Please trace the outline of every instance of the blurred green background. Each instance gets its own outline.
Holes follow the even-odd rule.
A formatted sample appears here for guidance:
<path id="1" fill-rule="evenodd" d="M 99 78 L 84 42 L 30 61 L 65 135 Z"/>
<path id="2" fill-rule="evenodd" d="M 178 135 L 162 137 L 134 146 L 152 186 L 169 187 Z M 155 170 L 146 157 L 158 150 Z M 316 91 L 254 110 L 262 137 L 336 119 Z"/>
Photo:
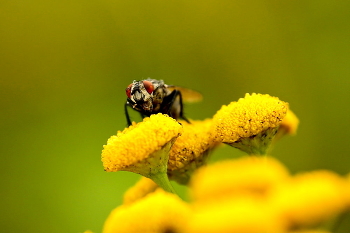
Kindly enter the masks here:
<path id="1" fill-rule="evenodd" d="M 293 173 L 313 169 L 330 169 L 342 174 L 349 173 L 350 157 L 349 135 L 350 129 L 350 63 L 350 1 L 259 1 L 162 1 L 158 0 L 140 1 L 93 1 L 40 1 L 2 0 L 0 4 L 0 25 L 1 181 L 1 232 L 82 232 L 88 229 L 100 233 L 104 221 L 111 210 L 121 203 L 123 192 L 140 177 L 127 172 L 109 173 L 104 172 L 100 158 L 102 147 L 109 137 L 126 126 L 123 105 L 126 99 L 125 88 L 135 79 L 153 78 L 200 91 L 205 97 L 201 103 L 186 106 L 186 115 L 193 119 L 202 119 L 210 117 L 223 105 L 242 97 L 248 92 L 268 93 L 290 103 L 291 108 L 299 117 L 301 122 L 297 137 L 284 137 L 275 148 L 272 154 L 282 161 Z M 228 147 L 222 147 L 213 153 L 211 161 L 232 157 L 239 157 L 243 153 Z M 186 189 L 176 185 L 176 189 L 186 198 Z M 345 222 L 341 228 L 348 229 Z M 139 120 L 138 115 L 133 115 L 134 119 Z"/>

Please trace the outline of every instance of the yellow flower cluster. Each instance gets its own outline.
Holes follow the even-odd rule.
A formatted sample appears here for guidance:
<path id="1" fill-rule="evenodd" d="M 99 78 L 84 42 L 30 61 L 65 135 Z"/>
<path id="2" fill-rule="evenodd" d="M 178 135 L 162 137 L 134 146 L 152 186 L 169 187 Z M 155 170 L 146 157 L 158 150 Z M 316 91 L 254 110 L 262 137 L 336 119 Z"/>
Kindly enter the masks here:
<path id="1" fill-rule="evenodd" d="M 223 107 L 210 119 L 188 123 L 183 121 L 178 122 L 164 114 L 151 115 L 139 123 L 133 125 L 109 139 L 102 152 L 102 160 L 105 171 L 131 171 L 145 176 L 137 184 L 124 194 L 124 204 L 113 211 L 105 223 L 103 233 L 122 232 L 184 232 L 217 232 L 258 233 L 262 232 L 283 233 L 321 222 L 345 210 L 344 206 L 345 196 L 339 189 L 344 187 L 343 179 L 329 175 L 329 186 L 322 186 L 319 181 L 317 188 L 306 194 L 301 191 L 293 194 L 295 190 L 303 189 L 303 185 L 311 187 L 317 184 L 311 179 L 292 177 L 284 166 L 276 160 L 268 157 L 257 157 L 253 156 L 232 161 L 228 161 L 205 167 L 209 153 L 222 142 L 239 149 L 251 155 L 260 154 L 266 155 L 271 143 L 285 134 L 295 134 L 298 124 L 298 119 L 286 103 L 273 96 L 252 93 Z M 318 200 L 307 202 L 307 198 L 316 195 L 315 190 L 327 194 L 321 201 L 330 203 L 325 211 L 307 215 L 302 207 L 312 203 L 312 209 Z M 182 184 L 189 184 L 192 201 L 186 204 L 176 196 L 168 178 Z M 295 205 L 291 204 L 294 199 L 301 202 Z M 336 202 L 331 203 L 330 198 L 338 198 Z M 303 217 L 297 218 L 303 210 Z M 306 183 L 298 183 L 299 179 Z M 349 187 L 346 194 L 350 194 Z"/>
<path id="2" fill-rule="evenodd" d="M 323 232 L 315 230 L 319 225 L 328 221 L 340 214 L 350 210 L 349 180 L 329 171 L 316 171 L 292 176 L 286 167 L 278 161 L 270 157 L 258 157 L 253 156 L 226 161 L 200 168 L 191 179 L 190 186 L 192 201 L 188 203 L 182 201 L 175 195 L 159 190 L 131 203 L 119 207 L 112 211 L 105 224 L 103 233 L 126 232 L 148 232 L 161 233 L 166 232 L 189 233 L 256 233 L 265 232 L 272 233 Z"/>
<path id="3" fill-rule="evenodd" d="M 140 123 L 133 125 L 109 139 L 102 152 L 102 162 L 106 171 L 131 171 L 155 180 L 155 174 L 167 172 L 169 178 L 181 184 L 187 184 L 194 171 L 206 163 L 210 152 L 222 142 L 242 150 L 250 154 L 265 154 L 279 127 L 284 129 L 280 135 L 296 133 L 298 120 L 294 114 L 288 110 L 288 104 L 275 97 L 253 93 L 252 95 L 248 94 L 239 100 L 221 108 L 212 119 L 200 121 L 193 121 L 189 123 L 182 121 L 178 123 L 167 115 L 159 114 L 146 118 Z"/>

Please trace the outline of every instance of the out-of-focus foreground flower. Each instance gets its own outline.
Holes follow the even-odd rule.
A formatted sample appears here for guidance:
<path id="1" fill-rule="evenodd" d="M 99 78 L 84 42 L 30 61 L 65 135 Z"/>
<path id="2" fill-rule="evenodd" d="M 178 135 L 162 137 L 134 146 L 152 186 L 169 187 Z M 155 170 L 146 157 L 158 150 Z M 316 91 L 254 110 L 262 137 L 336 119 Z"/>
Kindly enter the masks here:
<path id="1" fill-rule="evenodd" d="M 221 108 L 212 119 L 179 123 L 166 115 L 158 114 L 145 119 L 140 123 L 133 125 L 109 139 L 101 154 L 105 171 L 132 171 L 144 176 L 136 185 L 125 192 L 123 204 L 112 211 L 104 225 L 103 233 L 126 232 L 183 233 L 307 233 L 327 233 L 329 229 L 322 229 L 340 215 L 350 211 L 350 176 L 343 177 L 330 171 L 315 171 L 292 175 L 284 165 L 276 159 L 265 155 L 271 150 L 270 145 L 276 143 L 284 135 L 296 133 L 299 121 L 295 114 L 289 109 L 289 104 L 272 96 L 252 93 Z M 249 156 L 219 162 L 206 166 L 211 151 L 217 147 L 221 142 L 246 152 Z M 188 186 L 191 200 L 185 203 L 176 195 L 167 178 Z"/>
<path id="2" fill-rule="evenodd" d="M 350 184 L 347 178 L 328 171 L 315 171 L 292 176 L 286 167 L 278 161 L 270 157 L 260 157 L 250 156 L 216 163 L 199 169 L 191 179 L 190 186 L 191 201 L 187 203 L 182 201 L 174 195 L 161 191 L 152 192 L 133 202 L 121 206 L 112 211 L 105 224 L 103 233 L 126 232 L 143 232 L 210 233 L 219 232 L 242 233 L 258 233 L 262 232 L 275 233 L 286 233 L 299 232 L 298 229 L 313 232 L 324 223 L 349 210 L 350 204 L 349 192 Z"/>
<path id="3" fill-rule="evenodd" d="M 128 205 L 122 205 L 113 210 L 107 219 L 104 225 L 103 233 L 115 233 L 150 232 L 148 233 L 155 232 L 163 233 L 170 232 L 184 232 L 187 228 L 188 220 L 191 215 L 191 211 L 190 206 L 174 194 L 165 192 L 162 190 L 157 190 L 157 191 L 146 197 Z"/>

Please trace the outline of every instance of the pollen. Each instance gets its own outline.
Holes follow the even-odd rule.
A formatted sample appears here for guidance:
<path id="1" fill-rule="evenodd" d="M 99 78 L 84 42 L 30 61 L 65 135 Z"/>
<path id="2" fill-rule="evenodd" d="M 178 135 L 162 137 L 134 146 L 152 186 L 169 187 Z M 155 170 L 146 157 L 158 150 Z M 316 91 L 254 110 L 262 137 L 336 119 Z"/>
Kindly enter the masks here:
<path id="1" fill-rule="evenodd" d="M 218 140 L 225 143 L 232 143 L 242 138 L 254 136 L 270 128 L 274 128 L 280 125 L 288 110 L 288 103 L 282 101 L 275 97 L 265 94 L 266 95 L 253 93 L 251 95 L 247 93 L 244 98 L 239 99 L 237 102 L 233 102 L 226 106 L 222 106 L 222 107 L 213 118 Z"/>
<path id="2" fill-rule="evenodd" d="M 143 166 L 138 164 L 142 161 L 148 159 L 153 153 L 160 150 L 170 142 L 172 142 L 182 133 L 182 127 L 175 119 L 163 114 L 156 114 L 142 120 L 144 121 L 139 123 L 134 123 L 129 127 L 117 133 L 117 135 L 111 136 L 104 147 L 102 153 L 102 161 L 105 170 L 110 172 L 119 171 L 129 171 L 128 167 Z M 141 173 L 136 171 L 136 173 Z"/>
<path id="3" fill-rule="evenodd" d="M 184 121 L 180 121 L 183 127 L 183 131 L 182 136 L 178 137 L 171 150 L 168 163 L 168 172 L 169 178 L 176 181 L 181 184 L 187 184 L 193 172 L 198 168 L 205 164 L 209 154 L 218 144 L 214 139 L 214 134 L 212 130 L 212 119 L 208 119 L 201 121 L 191 121 L 191 124 Z"/>

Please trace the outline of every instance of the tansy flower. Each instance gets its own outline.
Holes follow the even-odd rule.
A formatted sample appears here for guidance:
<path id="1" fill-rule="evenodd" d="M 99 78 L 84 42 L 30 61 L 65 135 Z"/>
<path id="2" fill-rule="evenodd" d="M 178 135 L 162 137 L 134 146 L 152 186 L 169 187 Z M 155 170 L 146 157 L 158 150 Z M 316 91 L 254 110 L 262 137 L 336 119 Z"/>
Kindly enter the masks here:
<path id="1" fill-rule="evenodd" d="M 283 185 L 279 186 L 271 196 L 271 208 L 274 208 L 281 213 L 279 214 L 288 221 L 290 226 L 295 227 L 300 227 L 314 225 L 331 219 L 339 214 L 346 209 L 347 191 L 346 189 L 347 185 L 345 179 L 329 171 L 315 171 L 298 175 Z"/>
<path id="2" fill-rule="evenodd" d="M 289 109 L 288 108 L 286 116 L 284 117 L 282 121 L 275 137 L 274 140 L 275 141 L 279 139 L 283 136 L 287 134 L 290 135 L 295 135 L 299 124 L 299 120 L 297 116 L 294 113 L 294 112 Z"/>
<path id="3" fill-rule="evenodd" d="M 184 121 L 180 121 L 183 127 L 183 131 L 182 135 L 178 137 L 172 148 L 170 152 L 168 166 L 168 174 L 169 178 L 176 181 L 181 184 L 187 184 L 193 172 L 198 168 L 205 164 L 207 160 L 209 154 L 214 147 L 218 145 L 218 143 L 214 141 L 214 134 L 212 131 L 212 120 L 208 119 L 203 121 L 191 121 L 191 124 Z"/>
<path id="4" fill-rule="evenodd" d="M 240 198 L 234 198 L 223 201 L 204 203 L 195 206 L 192 219 L 189 222 L 188 233 L 264 233 L 262 232 L 271 233 L 285 233 L 286 225 L 279 217 L 265 202 L 247 197 Z"/>
<path id="5" fill-rule="evenodd" d="M 292 135 L 296 134 L 297 129 L 299 124 L 299 120 L 297 116 L 294 113 L 294 112 L 289 109 L 288 110 L 286 115 L 283 119 L 280 125 L 280 130 L 282 127 L 284 131 L 288 134 Z"/>
<path id="6" fill-rule="evenodd" d="M 213 123 L 216 133 L 217 140 L 242 150 L 249 154 L 266 154 L 267 150 L 283 119 L 286 115 L 288 108 L 288 103 L 282 101 L 275 97 L 268 95 L 257 94 L 253 93 L 252 95 L 246 94 L 244 98 L 239 99 L 237 102 L 233 102 L 226 106 L 223 106 L 215 115 L 213 119 Z"/>
<path id="7" fill-rule="evenodd" d="M 316 230 L 302 230 L 300 231 L 291 231 L 287 233 L 331 233 L 330 231 Z"/>
<path id="8" fill-rule="evenodd" d="M 129 204 L 134 202 L 144 197 L 148 194 L 154 192 L 158 187 L 158 186 L 155 182 L 148 178 L 144 177 L 142 177 L 135 185 L 127 190 L 124 195 L 124 199 L 123 203 L 125 204 Z"/>
<path id="9" fill-rule="evenodd" d="M 102 160 L 105 171 L 129 171 L 140 174 L 151 179 L 161 187 L 171 192 L 174 192 L 168 180 L 166 172 L 170 149 L 176 139 L 182 133 L 182 126 L 174 119 L 166 115 L 160 114 L 156 114 L 144 119 L 143 121 L 137 124 L 133 123 L 133 125 L 116 135 L 109 138 L 102 152 Z"/>
<path id="10" fill-rule="evenodd" d="M 347 186 L 346 188 L 347 192 L 347 203 L 349 213 L 350 211 L 350 174 L 349 172 L 346 176 Z"/>
<path id="11" fill-rule="evenodd" d="M 222 199 L 245 196 L 251 196 L 257 198 L 265 198 L 277 186 L 289 179 L 289 172 L 280 162 L 270 157 L 262 157 L 248 156 L 239 159 L 224 161 L 201 168 L 195 173 L 190 183 L 192 197 L 194 201 L 198 202 L 207 201 L 214 201 Z"/>
<path id="12" fill-rule="evenodd" d="M 157 191 L 148 195 L 144 198 L 129 205 L 123 205 L 113 210 L 104 225 L 103 233 L 139 233 L 143 232 L 148 233 L 160 233 L 173 232 L 180 233 L 185 232 L 191 215 L 191 210 L 187 203 L 183 202 L 179 197 L 173 194 L 164 192 L 163 190 L 157 190 Z"/>

